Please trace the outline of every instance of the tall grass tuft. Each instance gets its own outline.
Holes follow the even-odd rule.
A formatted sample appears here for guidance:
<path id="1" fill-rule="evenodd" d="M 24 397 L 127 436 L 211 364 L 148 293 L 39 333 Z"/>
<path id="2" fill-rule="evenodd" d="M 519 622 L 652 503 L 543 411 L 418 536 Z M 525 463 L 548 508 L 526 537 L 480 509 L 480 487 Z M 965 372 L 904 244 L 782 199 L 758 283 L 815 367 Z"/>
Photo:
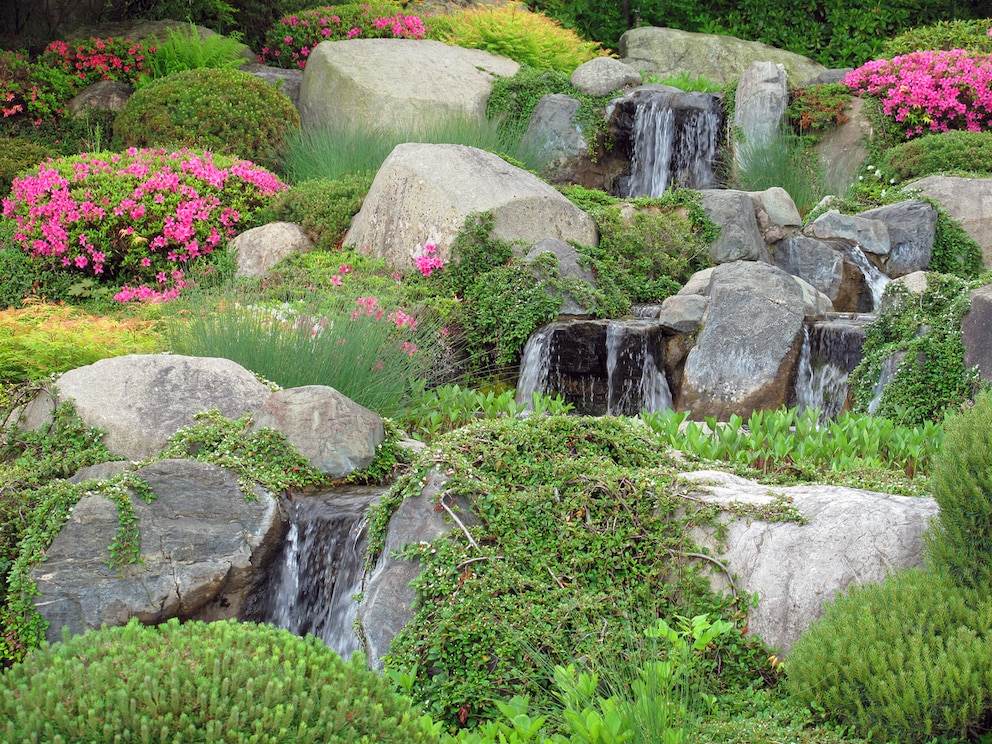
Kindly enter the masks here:
<path id="1" fill-rule="evenodd" d="M 801 215 L 808 213 L 827 193 L 823 175 L 814 152 L 805 143 L 802 136 L 783 132 L 766 144 L 738 143 L 735 167 L 730 179 L 735 187 L 747 191 L 760 191 L 776 186 L 783 188 L 790 194 Z"/>
<path id="2" fill-rule="evenodd" d="M 312 385 L 326 385 L 383 416 L 394 417 L 400 415 L 417 388 L 413 382 L 431 377 L 445 348 L 444 335 L 428 321 L 421 320 L 411 326 L 406 315 L 381 309 L 374 298 L 361 298 L 360 304 L 345 306 L 315 295 L 284 303 L 263 302 L 249 291 L 234 300 L 228 298 L 213 306 L 206 298 L 193 299 L 169 321 L 170 346 L 174 352 L 196 356 L 226 358 L 285 388 Z"/>
<path id="3" fill-rule="evenodd" d="M 337 179 L 349 174 L 374 175 L 387 157 L 398 144 L 413 142 L 422 143 L 467 145 L 513 158 L 529 169 L 539 171 L 544 164 L 538 154 L 522 146 L 520 140 L 506 137 L 496 121 L 480 120 L 468 115 L 454 115 L 445 119 L 395 130 L 381 128 L 365 129 L 335 125 L 319 125 L 305 128 L 286 137 L 281 160 L 281 173 L 288 182 L 295 184 L 311 179 Z"/>

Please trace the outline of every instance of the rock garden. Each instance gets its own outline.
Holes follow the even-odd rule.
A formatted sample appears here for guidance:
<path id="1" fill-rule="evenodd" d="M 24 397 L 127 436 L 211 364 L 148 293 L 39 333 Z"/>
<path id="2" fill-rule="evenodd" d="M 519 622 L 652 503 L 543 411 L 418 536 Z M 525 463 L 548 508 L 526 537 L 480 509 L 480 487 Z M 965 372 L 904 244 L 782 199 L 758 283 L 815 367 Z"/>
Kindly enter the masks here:
<path id="1" fill-rule="evenodd" d="M 0 741 L 221 742 L 806 742 L 984 742 L 992 735 L 992 211 L 992 21 L 948 2 L 798 10 L 776 0 L 762 12 L 719 2 L 608 7 L 596 2 L 337 4 L 154 1 L 109 7 L 18 1 L 0 13 L 0 655 Z"/>

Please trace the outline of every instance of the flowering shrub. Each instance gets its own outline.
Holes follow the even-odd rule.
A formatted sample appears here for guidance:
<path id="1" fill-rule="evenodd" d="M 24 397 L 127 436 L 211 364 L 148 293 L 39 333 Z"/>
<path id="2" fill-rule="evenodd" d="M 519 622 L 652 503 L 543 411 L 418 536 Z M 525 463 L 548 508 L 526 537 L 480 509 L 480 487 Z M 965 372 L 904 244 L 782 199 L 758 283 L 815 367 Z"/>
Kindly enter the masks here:
<path id="1" fill-rule="evenodd" d="M 358 38 L 400 38 L 423 39 L 427 32 L 423 18 L 416 15 L 406 15 L 395 5 L 344 4 L 324 6 L 285 16 L 279 20 L 269 32 L 258 61 L 271 65 L 289 68 L 294 67 L 303 68 L 312 49 L 322 41 Z"/>
<path id="2" fill-rule="evenodd" d="M 16 223 L 14 238 L 24 250 L 53 268 L 67 268 L 123 285 L 114 298 L 118 301 L 141 300 L 160 301 L 174 299 L 186 285 L 186 267 L 212 252 L 273 195 L 286 188 L 275 175 L 247 161 L 190 150 L 170 152 L 163 149 L 141 150 L 131 148 L 125 154 L 95 153 L 48 161 L 31 174 L 15 179 L 10 197 L 3 200 L 3 215 Z"/>
<path id="3" fill-rule="evenodd" d="M 63 113 L 65 105 L 78 89 L 77 80 L 69 73 L 58 68 L 32 64 L 23 52 L 9 52 L 0 50 L 0 108 L 2 115 L 1 123 L 9 124 L 17 120 L 27 120 L 36 125 L 55 118 Z"/>
<path id="4" fill-rule="evenodd" d="M 105 39 L 92 38 L 72 46 L 62 40 L 50 43 L 38 60 L 39 65 L 62 70 L 71 74 L 77 79 L 76 87 L 81 88 L 101 80 L 113 80 L 133 84 L 142 73 L 146 72 L 145 54 L 156 52 L 154 47 L 145 50 L 141 44 L 130 40 L 109 38 Z"/>
<path id="5" fill-rule="evenodd" d="M 921 51 L 895 57 L 891 60 L 873 60 L 847 74 L 845 84 L 853 90 L 880 98 L 884 112 L 905 126 L 905 138 L 909 139 L 928 131 L 940 132 L 956 129 L 979 131 L 992 127 L 992 56 L 969 53 L 958 49 L 947 51 Z"/>

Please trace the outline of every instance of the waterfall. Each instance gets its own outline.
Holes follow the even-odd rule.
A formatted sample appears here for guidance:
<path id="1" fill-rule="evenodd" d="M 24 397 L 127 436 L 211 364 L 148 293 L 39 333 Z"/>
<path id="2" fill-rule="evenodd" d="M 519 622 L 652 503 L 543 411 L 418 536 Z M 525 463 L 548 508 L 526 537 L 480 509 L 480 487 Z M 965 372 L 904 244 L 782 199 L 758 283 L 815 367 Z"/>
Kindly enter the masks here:
<path id="1" fill-rule="evenodd" d="M 382 493 L 382 489 L 348 488 L 293 498 L 285 509 L 290 525 L 280 553 L 276 556 L 266 576 L 249 601 L 246 619 L 270 623 L 298 635 L 313 634 L 346 659 L 361 646 L 353 628 L 358 606 L 353 597 L 361 590 L 366 542 L 365 508 Z"/>
<path id="2" fill-rule="evenodd" d="M 518 405 L 522 404 L 526 406 L 525 410 L 533 410 L 533 393 L 544 393 L 547 387 L 548 375 L 550 367 L 549 340 L 551 336 L 553 323 L 536 330 L 528 340 L 522 353 L 520 374 L 516 390 L 515 401 Z"/>
<path id="3" fill-rule="evenodd" d="M 836 314 L 824 320 L 818 321 L 804 327 L 804 336 L 797 367 L 795 386 L 796 405 L 802 409 L 816 408 L 820 410 L 823 421 L 835 418 L 846 409 L 848 398 L 848 376 L 861 360 L 865 326 L 876 316 L 867 314 Z"/>
<path id="4" fill-rule="evenodd" d="M 630 154 L 630 176 L 617 183 L 622 197 L 661 196 L 672 185 L 697 189 L 711 188 L 715 181 L 714 166 L 722 121 L 722 114 L 712 95 L 699 93 L 687 93 L 665 86 L 640 88 L 624 100 L 633 110 L 629 136 L 632 143 Z"/>
<path id="5" fill-rule="evenodd" d="M 872 295 L 873 305 L 872 312 L 878 312 L 884 291 L 890 279 L 875 266 L 866 256 L 861 246 L 855 244 L 844 247 L 843 252 L 861 271 L 864 276 L 867 285 Z"/>

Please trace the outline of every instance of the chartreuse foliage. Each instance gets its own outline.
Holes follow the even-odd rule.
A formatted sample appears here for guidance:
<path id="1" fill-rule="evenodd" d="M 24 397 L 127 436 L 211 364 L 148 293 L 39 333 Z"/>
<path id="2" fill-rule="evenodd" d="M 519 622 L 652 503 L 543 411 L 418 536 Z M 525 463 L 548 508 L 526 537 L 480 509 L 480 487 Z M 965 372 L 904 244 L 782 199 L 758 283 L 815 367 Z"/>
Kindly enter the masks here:
<path id="1" fill-rule="evenodd" d="M 855 399 L 855 410 L 892 418 L 906 425 L 919 425 L 926 421 L 941 421 L 946 413 L 971 397 L 978 385 L 977 372 L 965 367 L 960 323 L 969 306 L 969 290 L 973 287 L 962 279 L 949 275 L 930 273 L 927 277 L 927 289 L 920 295 L 914 295 L 903 285 L 894 282 L 886 288 L 886 301 L 876 320 L 867 327 L 862 360 L 850 377 Z M 883 372 L 883 364 L 893 359 L 899 362 L 893 378 L 886 383 L 879 399 L 875 388 Z"/>
<path id="2" fill-rule="evenodd" d="M 992 598 L 962 588 L 944 572 L 910 568 L 894 575 L 881 584 L 856 585 L 826 604 L 824 617 L 799 637 L 785 662 L 788 689 L 796 697 L 833 720 L 852 726 L 873 741 L 915 744 L 937 741 L 962 741 L 987 731 L 992 702 Z"/>
<path id="3" fill-rule="evenodd" d="M 191 23 L 188 27 L 168 28 L 165 39 L 159 40 L 153 37 L 148 41 L 151 48 L 145 61 L 146 71 L 136 80 L 136 87 L 140 87 L 153 79 L 162 78 L 175 73 L 204 68 L 222 68 L 235 69 L 249 62 L 243 53 L 248 49 L 235 38 L 217 34 L 213 34 L 201 37 L 195 25 Z"/>
<path id="4" fill-rule="evenodd" d="M 987 593 L 992 584 L 992 432 L 992 392 L 986 391 L 976 396 L 973 406 L 964 409 L 948 419 L 945 426 L 946 443 L 932 473 L 931 488 L 940 508 L 940 520 L 927 537 L 929 557 L 934 566 L 949 573 L 958 584 Z"/>
<path id="5" fill-rule="evenodd" d="M 623 653 L 630 633 L 654 625 L 657 619 L 713 613 L 732 623 L 744 617 L 744 598 L 713 595 L 690 553 L 700 552 L 686 537 L 688 528 L 713 518 L 706 510 L 687 513 L 673 467 L 656 437 L 646 428 L 622 418 L 542 417 L 478 421 L 435 440 L 431 454 L 396 482 L 371 519 L 372 561 L 390 513 L 404 497 L 419 494 L 433 467 L 447 478 L 437 506 L 457 516 L 457 527 L 434 542 L 409 545 L 406 554 L 419 559 L 425 569 L 416 581 L 417 617 L 395 640 L 386 667 L 413 676 L 410 689 L 432 716 L 449 723 L 474 723 L 497 714 L 495 703 L 510 690 L 543 702 L 550 698 L 539 670 L 548 664 L 566 665 L 583 657 L 594 667 Z M 753 676 L 758 648 L 734 629 L 705 651 L 700 663 L 724 684 Z M 470 500 L 474 514 L 455 511 Z"/>
<path id="6" fill-rule="evenodd" d="M 413 744 L 438 741 L 430 722 L 424 719 L 407 697 L 392 691 L 389 682 L 367 669 L 361 653 L 346 662 L 312 636 L 303 639 L 271 626 L 224 621 L 211 623 L 170 621 L 157 627 L 146 627 L 133 620 L 128 625 L 85 633 L 33 651 L 25 660 L 0 674 L 0 681 L 7 693 L 0 697 L 0 731 L 6 740 L 60 742 L 111 741 L 127 732 L 133 741 L 332 744 L 370 742 Z"/>

